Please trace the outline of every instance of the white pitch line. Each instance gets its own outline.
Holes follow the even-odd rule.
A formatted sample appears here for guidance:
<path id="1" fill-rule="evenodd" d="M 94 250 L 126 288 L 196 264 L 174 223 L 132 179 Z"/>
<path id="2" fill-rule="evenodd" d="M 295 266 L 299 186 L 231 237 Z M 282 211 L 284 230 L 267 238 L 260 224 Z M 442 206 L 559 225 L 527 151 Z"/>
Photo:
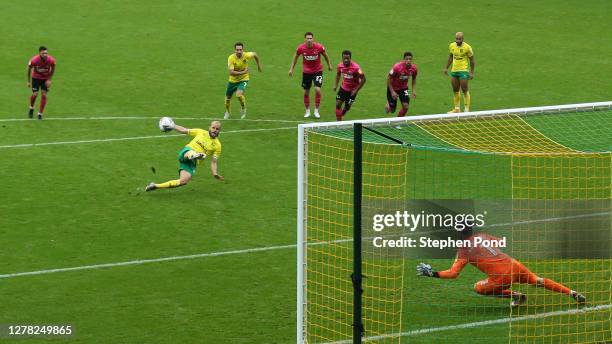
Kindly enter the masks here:
<path id="1" fill-rule="evenodd" d="M 159 119 L 162 115 L 157 116 L 104 116 L 82 117 L 57 117 L 45 118 L 45 121 L 62 121 L 85 120 L 146 120 Z M 260 122 L 290 123 L 311 123 L 311 121 L 288 120 L 278 119 L 244 119 L 236 118 L 224 119 L 221 117 L 172 117 L 173 119 L 180 120 L 210 120 L 233 121 Z M 8 119 L 0 119 L 0 122 L 11 122 L 32 121 L 36 120 L 25 118 L 10 118 Z"/>
<path id="2" fill-rule="evenodd" d="M 163 135 L 145 136 L 119 138 L 87 140 L 69 141 L 48 142 L 42 143 L 34 143 L 10 145 L 4 145 L 0 146 L 0 149 L 21 148 L 33 147 L 42 146 L 59 145 L 80 144 L 90 143 L 109 142 L 117 141 L 140 140 L 147 139 L 166 138 L 180 136 L 185 136 L 182 134 L 167 134 Z M 294 126 L 292 127 L 269 128 L 249 129 L 235 130 L 225 131 L 221 134 L 241 133 L 246 132 L 253 132 L 268 131 L 281 130 L 298 129 Z"/>
<path id="3" fill-rule="evenodd" d="M 406 337 L 450 330 L 457 330 L 477 327 L 515 322 L 564 315 L 569 315 L 592 312 L 599 311 L 612 308 L 612 304 L 574 309 L 542 313 L 534 314 L 525 316 L 502 318 L 496 319 L 462 324 L 428 328 L 413 330 L 397 334 L 393 334 L 365 337 L 363 338 L 364 340 L 375 341 L 389 338 Z M 323 344 L 349 344 L 353 343 L 352 339 L 350 340 L 346 340 L 330 342 Z"/>
<path id="4" fill-rule="evenodd" d="M 292 248 L 296 248 L 297 244 L 290 244 L 286 245 L 272 246 L 238 250 L 203 253 L 191 255 L 166 257 L 162 258 L 148 259 L 143 259 L 130 261 L 111 263 L 98 264 L 74 267 L 50 269 L 34 271 L 5 274 L 0 275 L 0 279 L 3 279 L 22 276 L 46 274 L 52 273 L 72 271 L 97 269 L 102 268 L 108 268 L 118 266 L 123 266 L 136 265 L 159 262 L 211 257 L 238 254 L 269 251 Z M 328 242 L 315 242 L 306 244 L 309 246 L 317 246 L 340 243 L 352 242 L 352 239 L 341 239 Z M 610 215 L 607 213 L 595 213 L 591 214 L 586 214 L 583 216 L 593 216 Z M 573 217 L 567 217 L 555 218 L 555 220 L 559 220 Z M 534 223 L 543 220 L 533 220 Z"/>
<path id="5" fill-rule="evenodd" d="M 176 256 L 151 259 L 145 259 L 122 262 L 90 265 L 64 268 L 41 270 L 0 275 L 0 279 L 4 279 L 23 276 L 47 274 L 61 272 L 98 269 L 103 268 L 107 268 L 120 266 L 139 265 L 151 263 L 180 260 L 187 260 L 208 257 L 212 257 L 229 255 L 268 251 L 295 248 L 295 243 L 290 245 L 286 245 L 262 247 L 256 248 L 237 250 L 214 252 L 180 256 Z"/>

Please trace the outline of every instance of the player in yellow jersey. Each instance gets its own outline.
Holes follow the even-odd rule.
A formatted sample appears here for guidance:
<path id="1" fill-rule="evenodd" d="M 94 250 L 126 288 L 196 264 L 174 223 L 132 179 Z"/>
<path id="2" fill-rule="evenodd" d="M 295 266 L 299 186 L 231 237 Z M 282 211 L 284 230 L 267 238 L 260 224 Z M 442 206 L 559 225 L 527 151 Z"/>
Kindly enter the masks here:
<path id="1" fill-rule="evenodd" d="M 455 41 L 449 45 L 449 55 L 447 63 L 443 71 L 444 74 L 448 75 L 448 68 L 452 65 L 450 76 L 451 76 L 451 82 L 454 94 L 454 108 L 448 113 L 459 113 L 461 100 L 460 93 L 460 88 L 463 92 L 464 98 L 464 111 L 469 112 L 471 100 L 467 81 L 473 79 L 474 75 L 475 62 L 472 47 L 467 43 L 463 41 L 463 32 L 457 32 L 455 36 Z"/>
<path id="2" fill-rule="evenodd" d="M 179 169 L 179 179 L 171 180 L 161 184 L 151 183 L 146 186 L 145 191 L 151 191 L 162 188 L 173 188 L 182 186 L 188 184 L 195 172 L 201 160 L 210 157 L 211 161 L 210 166 L 213 177 L 219 180 L 225 179 L 218 173 L 217 161 L 221 153 L 221 143 L 218 137 L 221 129 L 221 123 L 218 121 L 213 121 L 207 131 L 202 129 L 190 129 L 177 125 L 173 126 L 175 131 L 195 137 L 178 153 Z"/>
<path id="3" fill-rule="evenodd" d="M 229 80 L 226 91 L 225 104 L 225 111 L 224 118 L 229 120 L 230 114 L 230 102 L 233 94 L 235 92 L 241 106 L 241 118 L 246 118 L 246 100 L 244 94 L 249 78 L 248 60 L 255 59 L 259 72 L 262 72 L 262 67 L 258 55 L 254 52 L 244 52 L 244 45 L 240 41 L 234 44 L 235 49 L 235 53 L 230 55 L 228 59 Z"/>

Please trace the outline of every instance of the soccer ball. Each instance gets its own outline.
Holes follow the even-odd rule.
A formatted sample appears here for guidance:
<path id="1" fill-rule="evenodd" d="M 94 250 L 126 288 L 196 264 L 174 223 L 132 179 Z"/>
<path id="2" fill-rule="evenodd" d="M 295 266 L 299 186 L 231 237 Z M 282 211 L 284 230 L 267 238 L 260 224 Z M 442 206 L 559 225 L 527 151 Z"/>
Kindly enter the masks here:
<path id="1" fill-rule="evenodd" d="M 169 117 L 162 117 L 159 121 L 159 129 L 163 132 L 168 132 L 174 129 L 175 127 L 174 121 Z"/>

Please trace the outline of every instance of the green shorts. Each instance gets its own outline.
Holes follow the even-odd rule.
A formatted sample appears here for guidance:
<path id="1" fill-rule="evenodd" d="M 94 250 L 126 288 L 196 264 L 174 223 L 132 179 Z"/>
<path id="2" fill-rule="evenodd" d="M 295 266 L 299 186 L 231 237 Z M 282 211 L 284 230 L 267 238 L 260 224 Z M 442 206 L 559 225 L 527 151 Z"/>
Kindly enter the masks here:
<path id="1" fill-rule="evenodd" d="M 193 160 L 184 159 L 184 154 L 189 151 L 193 149 L 191 148 L 186 146 L 180 151 L 178 155 L 179 167 L 179 171 L 184 170 L 192 175 L 194 175 L 196 170 L 197 165 L 197 161 Z"/>
<path id="2" fill-rule="evenodd" d="M 457 71 L 455 72 L 451 72 L 450 75 L 452 77 L 460 79 L 469 79 L 470 75 L 471 74 L 467 71 Z"/>
<path id="3" fill-rule="evenodd" d="M 226 97 L 230 97 L 239 89 L 243 91 L 244 92 L 247 86 L 248 80 L 244 81 L 242 81 L 234 83 L 232 82 L 228 82 L 226 92 Z"/>

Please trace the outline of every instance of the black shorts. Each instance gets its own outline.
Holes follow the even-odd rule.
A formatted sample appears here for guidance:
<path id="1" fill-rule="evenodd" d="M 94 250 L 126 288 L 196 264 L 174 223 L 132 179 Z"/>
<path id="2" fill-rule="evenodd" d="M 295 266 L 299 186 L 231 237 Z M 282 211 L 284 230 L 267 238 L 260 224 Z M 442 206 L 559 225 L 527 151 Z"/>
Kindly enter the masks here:
<path id="1" fill-rule="evenodd" d="M 48 91 L 48 89 L 46 85 L 46 81 L 48 80 L 42 79 L 32 78 L 32 92 L 38 92 L 40 88 L 41 89 L 44 91 Z"/>
<path id="2" fill-rule="evenodd" d="M 351 96 L 351 92 L 344 90 L 341 86 L 336 96 L 336 99 L 345 102 L 347 102 L 349 106 L 352 105 L 356 98 L 357 94 Z"/>
<path id="3" fill-rule="evenodd" d="M 409 89 L 401 89 L 403 90 L 394 91 L 396 92 L 401 103 L 409 103 L 410 101 L 410 94 L 408 90 Z M 393 99 L 393 98 L 390 91 L 388 87 L 387 88 L 387 99 L 390 107 L 393 109 L 397 106 L 397 99 Z"/>
<path id="4" fill-rule="evenodd" d="M 323 78 L 323 72 L 322 71 L 315 73 L 311 74 L 303 73 L 302 86 L 305 89 L 310 89 L 313 82 L 315 86 L 316 87 L 320 87 L 322 86 Z"/>

